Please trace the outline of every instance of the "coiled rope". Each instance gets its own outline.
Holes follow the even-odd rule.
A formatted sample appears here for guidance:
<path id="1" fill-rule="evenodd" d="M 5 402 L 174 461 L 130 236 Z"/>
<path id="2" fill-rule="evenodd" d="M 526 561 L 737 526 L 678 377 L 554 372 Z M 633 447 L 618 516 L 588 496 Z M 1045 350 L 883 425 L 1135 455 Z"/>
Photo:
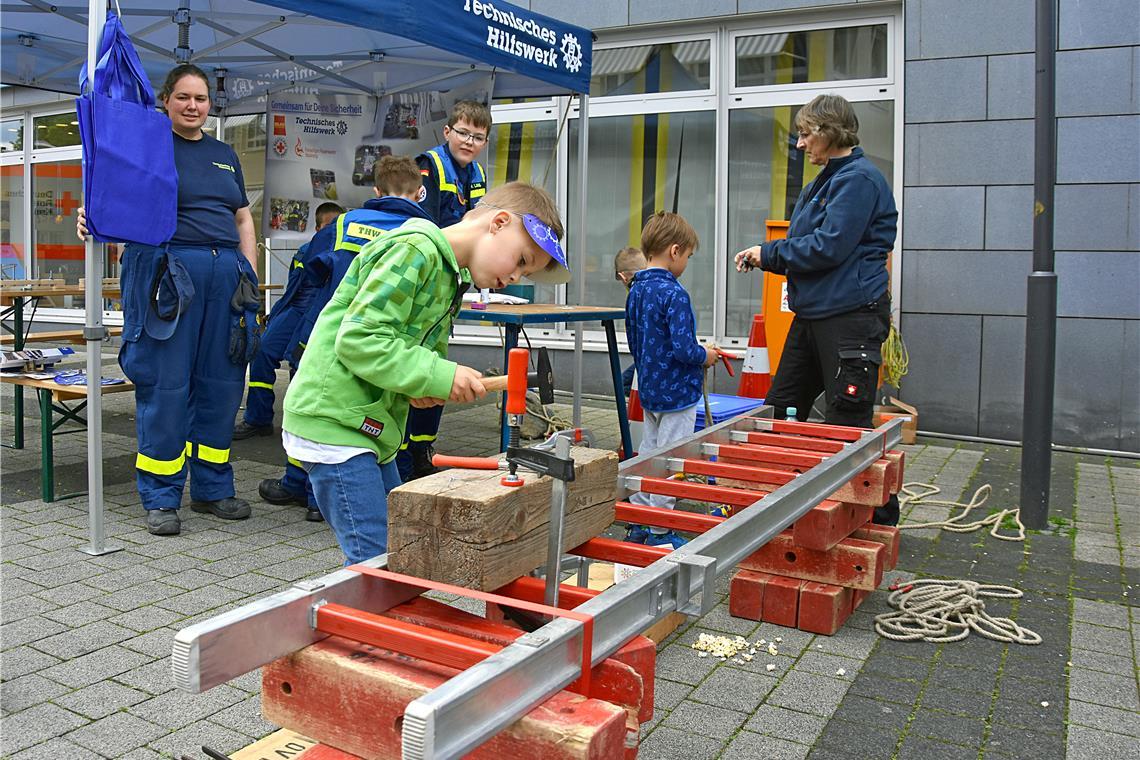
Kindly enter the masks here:
<path id="1" fill-rule="evenodd" d="M 881 348 L 881 354 L 883 363 L 884 379 L 886 383 L 897 388 L 902 377 L 908 373 L 909 356 L 901 334 L 892 320 L 888 335 Z"/>
<path id="2" fill-rule="evenodd" d="M 1025 525 L 1020 521 L 1019 508 L 1004 509 L 982 519 L 971 522 L 962 522 L 972 510 L 983 505 L 992 491 L 990 484 L 985 484 L 978 488 L 968 503 L 929 498 L 940 493 L 942 489 L 931 484 L 917 482 L 905 483 L 899 493 L 900 506 L 908 504 L 938 506 L 959 507 L 963 508 L 962 512 L 944 521 L 900 524 L 899 530 L 929 528 L 937 528 L 958 533 L 968 533 L 990 525 L 990 534 L 998 539 L 1008 541 L 1025 541 Z M 1016 535 L 1003 535 L 998 532 L 1003 522 L 1007 516 L 1013 517 L 1018 531 Z"/>
<path id="3" fill-rule="evenodd" d="M 1006 617 L 991 616 L 986 612 L 983 597 L 1016 599 L 1024 596 L 1021 591 L 1011 586 L 984 584 L 968 580 L 953 580 L 947 581 L 923 579 L 914 581 L 892 592 L 887 601 L 896 611 L 877 615 L 874 619 L 875 630 L 883 637 L 897 641 L 953 642 L 965 639 L 972 630 L 994 641 L 1033 645 L 1041 644 L 1041 636 Z"/>

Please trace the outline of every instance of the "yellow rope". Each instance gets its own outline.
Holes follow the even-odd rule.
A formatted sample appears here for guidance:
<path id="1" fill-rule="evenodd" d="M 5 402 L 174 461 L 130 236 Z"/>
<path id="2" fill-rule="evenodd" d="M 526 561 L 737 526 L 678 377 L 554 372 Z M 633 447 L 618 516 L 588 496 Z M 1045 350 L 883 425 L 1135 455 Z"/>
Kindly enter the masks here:
<path id="1" fill-rule="evenodd" d="M 881 352 L 883 361 L 884 377 L 886 383 L 897 388 L 902 378 L 908 371 L 909 356 L 903 338 L 892 320 L 888 336 L 882 345 Z"/>

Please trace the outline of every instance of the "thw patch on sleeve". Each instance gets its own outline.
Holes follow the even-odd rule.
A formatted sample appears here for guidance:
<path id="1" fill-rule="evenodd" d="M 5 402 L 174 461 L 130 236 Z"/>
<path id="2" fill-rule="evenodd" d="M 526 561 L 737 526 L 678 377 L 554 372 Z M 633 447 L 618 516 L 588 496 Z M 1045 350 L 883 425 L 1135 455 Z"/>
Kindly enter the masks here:
<path id="1" fill-rule="evenodd" d="M 426 186 L 421 185 L 416 198 L 417 203 L 421 203 L 425 200 L 427 195 L 427 191 Z"/>

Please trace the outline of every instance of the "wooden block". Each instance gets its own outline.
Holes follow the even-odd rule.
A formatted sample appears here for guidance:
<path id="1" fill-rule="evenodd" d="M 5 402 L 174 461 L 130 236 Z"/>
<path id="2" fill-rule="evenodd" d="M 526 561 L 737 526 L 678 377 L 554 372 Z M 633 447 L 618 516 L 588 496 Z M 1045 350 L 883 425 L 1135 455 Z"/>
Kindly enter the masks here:
<path id="1" fill-rule="evenodd" d="M 813 508 L 793 524 L 793 540 L 796 545 L 811 549 L 826 550 L 831 548 L 869 521 L 873 514 L 874 508 L 867 505 L 828 501 Z"/>
<path id="2" fill-rule="evenodd" d="M 852 613 L 856 610 L 871 593 L 871 591 L 862 589 L 852 589 Z"/>
<path id="3" fill-rule="evenodd" d="M 857 530 L 852 534 L 852 538 L 879 543 L 885 547 L 886 553 L 886 560 L 885 571 L 893 570 L 897 565 L 900 547 L 901 533 L 897 527 L 880 525 L 868 523 Z"/>
<path id="4" fill-rule="evenodd" d="M 500 485 L 500 471 L 449 470 L 410 482 L 390 492 L 388 499 L 388 564 L 392 571 L 481 590 L 494 589 L 526 574 L 546 561 L 552 478 L 524 473 L 525 484 L 519 488 Z M 599 534 L 613 522 L 618 460 L 615 452 L 600 449 L 574 448 L 575 480 L 569 483 L 564 529 L 563 552 Z"/>
<path id="5" fill-rule="evenodd" d="M 805 582 L 795 578 L 773 575 L 768 579 L 763 596 L 763 621 L 791 628 L 796 628 L 798 613 L 798 606 L 801 586 Z"/>
<path id="6" fill-rule="evenodd" d="M 265 718 L 325 744 L 368 760 L 401 756 L 401 728 L 404 707 L 453 676 L 458 671 L 332 636 L 263 667 L 262 707 Z M 559 760 L 609 760 L 625 753 L 627 713 L 621 706 L 561 691 L 464 757 L 500 760 L 505 757 L 541 757 Z"/>
<path id="7" fill-rule="evenodd" d="M 889 489 L 891 482 L 888 478 L 886 460 L 878 460 L 831 495 L 830 499 L 838 501 L 851 502 L 868 505 L 874 507 L 881 506 L 886 503 L 890 495 Z"/>
<path id="8" fill-rule="evenodd" d="M 265 758 L 289 758 L 289 760 L 312 760 L 322 754 L 318 751 L 319 745 L 312 739 L 286 729 L 281 729 L 230 755 L 230 760 L 265 760 Z M 332 760 L 337 756 L 324 754 L 326 760 Z M 351 760 L 351 756 L 342 753 L 343 760 Z"/>
<path id="9" fill-rule="evenodd" d="M 889 450 L 884 455 L 884 459 L 894 463 L 895 467 L 893 471 L 895 476 L 890 487 L 890 492 L 895 495 L 900 491 L 904 482 L 905 460 L 905 452 L 898 450 Z"/>
<path id="10" fill-rule="evenodd" d="M 777 535 L 759 550 L 740 562 L 739 568 L 855 588 L 873 590 L 880 584 L 885 568 L 885 547 L 881 544 L 850 538 L 844 539 L 831 549 L 824 551 L 795 546 L 792 533 L 789 529 Z"/>
<path id="11" fill-rule="evenodd" d="M 746 570 L 738 570 L 730 581 L 729 596 L 729 612 L 731 616 L 758 621 L 763 620 L 763 605 L 764 593 L 768 580 L 772 577 L 769 574 Z"/>
<path id="12" fill-rule="evenodd" d="M 800 593 L 797 628 L 804 631 L 826 635 L 834 635 L 852 612 L 852 589 L 834 585 L 808 581 L 803 584 Z"/>

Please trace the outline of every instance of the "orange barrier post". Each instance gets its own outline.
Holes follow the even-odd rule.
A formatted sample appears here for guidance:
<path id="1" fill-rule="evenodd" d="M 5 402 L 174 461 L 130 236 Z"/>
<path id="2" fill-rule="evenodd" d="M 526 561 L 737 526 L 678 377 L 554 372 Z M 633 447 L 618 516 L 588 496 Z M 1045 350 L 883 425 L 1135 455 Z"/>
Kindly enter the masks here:
<path id="1" fill-rule="evenodd" d="M 747 348 L 743 363 L 738 395 L 743 397 L 758 398 L 766 398 L 771 386 L 770 366 L 763 314 L 756 314 L 753 319 Z"/>

